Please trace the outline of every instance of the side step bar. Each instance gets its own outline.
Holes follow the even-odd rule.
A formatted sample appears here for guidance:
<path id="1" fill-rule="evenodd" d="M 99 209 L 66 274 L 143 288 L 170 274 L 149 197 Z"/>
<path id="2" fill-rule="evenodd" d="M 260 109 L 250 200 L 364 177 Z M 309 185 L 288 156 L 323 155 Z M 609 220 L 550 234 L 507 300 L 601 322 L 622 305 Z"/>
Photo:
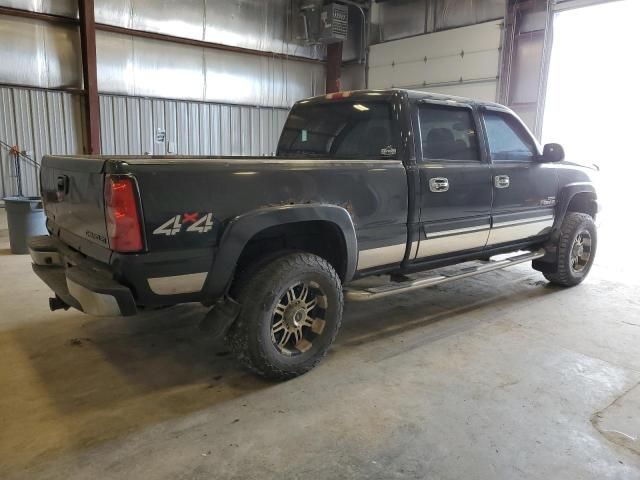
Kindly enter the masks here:
<path id="1" fill-rule="evenodd" d="M 538 259 L 545 256 L 545 250 L 541 249 L 534 252 L 522 254 L 505 259 L 478 266 L 463 268 L 459 273 L 453 274 L 445 274 L 427 278 L 422 278 L 393 284 L 388 284 L 380 286 L 360 289 L 350 288 L 346 288 L 344 291 L 345 300 L 358 302 L 374 300 L 401 293 L 409 292 L 415 290 L 445 283 L 465 278 L 527 262 Z"/>

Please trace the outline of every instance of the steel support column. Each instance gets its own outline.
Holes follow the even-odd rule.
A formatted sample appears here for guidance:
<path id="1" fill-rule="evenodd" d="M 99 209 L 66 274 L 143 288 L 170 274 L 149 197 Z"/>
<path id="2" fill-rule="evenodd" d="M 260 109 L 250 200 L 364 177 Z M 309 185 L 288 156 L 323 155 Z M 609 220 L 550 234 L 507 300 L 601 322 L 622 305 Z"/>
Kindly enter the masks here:
<path id="1" fill-rule="evenodd" d="M 84 102 L 84 119 L 86 127 L 87 139 L 85 147 L 85 153 L 92 154 L 100 154 L 100 122 L 99 101 L 97 81 L 96 40 L 96 34 L 94 8 L 94 0 L 79 0 L 79 16 L 83 71 L 84 91 L 85 95 Z"/>
<path id="2" fill-rule="evenodd" d="M 332 43 L 327 46 L 326 82 L 326 93 L 333 93 L 341 90 L 340 79 L 341 75 L 342 53 L 343 42 L 338 42 L 336 43 Z"/>

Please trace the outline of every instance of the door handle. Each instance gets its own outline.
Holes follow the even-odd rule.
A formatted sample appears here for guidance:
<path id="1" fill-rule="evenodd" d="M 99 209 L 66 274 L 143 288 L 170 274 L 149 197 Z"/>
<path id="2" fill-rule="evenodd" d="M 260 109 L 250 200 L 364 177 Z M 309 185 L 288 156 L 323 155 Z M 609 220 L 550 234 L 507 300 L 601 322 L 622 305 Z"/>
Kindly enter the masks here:
<path id="1" fill-rule="evenodd" d="M 494 183 L 495 187 L 501 189 L 508 188 L 510 185 L 510 179 L 508 175 L 499 175 L 494 177 Z"/>
<path id="2" fill-rule="evenodd" d="M 445 192 L 449 190 L 449 182 L 447 178 L 439 177 L 429 179 L 429 187 L 431 192 L 437 193 L 441 193 Z"/>

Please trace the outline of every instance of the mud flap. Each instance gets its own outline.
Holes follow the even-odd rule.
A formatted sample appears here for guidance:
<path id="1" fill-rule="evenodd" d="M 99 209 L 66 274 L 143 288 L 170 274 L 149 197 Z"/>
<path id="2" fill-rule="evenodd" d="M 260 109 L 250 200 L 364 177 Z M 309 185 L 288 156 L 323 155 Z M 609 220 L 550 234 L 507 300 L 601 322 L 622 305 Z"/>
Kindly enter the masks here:
<path id="1" fill-rule="evenodd" d="M 199 327 L 201 331 L 209 333 L 215 340 L 223 338 L 240 313 L 241 305 L 237 302 L 226 295 L 224 298 L 215 303 L 211 310 L 205 316 L 200 323 Z"/>

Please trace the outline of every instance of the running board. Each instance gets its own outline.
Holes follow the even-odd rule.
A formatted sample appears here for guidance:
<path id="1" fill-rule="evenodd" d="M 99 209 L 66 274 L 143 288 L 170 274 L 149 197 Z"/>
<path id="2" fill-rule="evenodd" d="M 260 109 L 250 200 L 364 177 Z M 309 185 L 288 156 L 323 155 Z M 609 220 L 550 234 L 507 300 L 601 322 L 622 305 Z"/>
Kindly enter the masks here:
<path id="1" fill-rule="evenodd" d="M 505 259 L 478 266 L 463 268 L 458 273 L 452 274 L 445 274 L 427 278 L 423 278 L 402 282 L 398 284 L 388 284 L 380 286 L 360 289 L 350 288 L 346 288 L 344 291 L 345 300 L 358 302 L 374 300 L 401 293 L 408 292 L 465 278 L 527 262 L 541 258 L 545 255 L 545 250 L 541 249 L 533 252 L 522 254 Z"/>

